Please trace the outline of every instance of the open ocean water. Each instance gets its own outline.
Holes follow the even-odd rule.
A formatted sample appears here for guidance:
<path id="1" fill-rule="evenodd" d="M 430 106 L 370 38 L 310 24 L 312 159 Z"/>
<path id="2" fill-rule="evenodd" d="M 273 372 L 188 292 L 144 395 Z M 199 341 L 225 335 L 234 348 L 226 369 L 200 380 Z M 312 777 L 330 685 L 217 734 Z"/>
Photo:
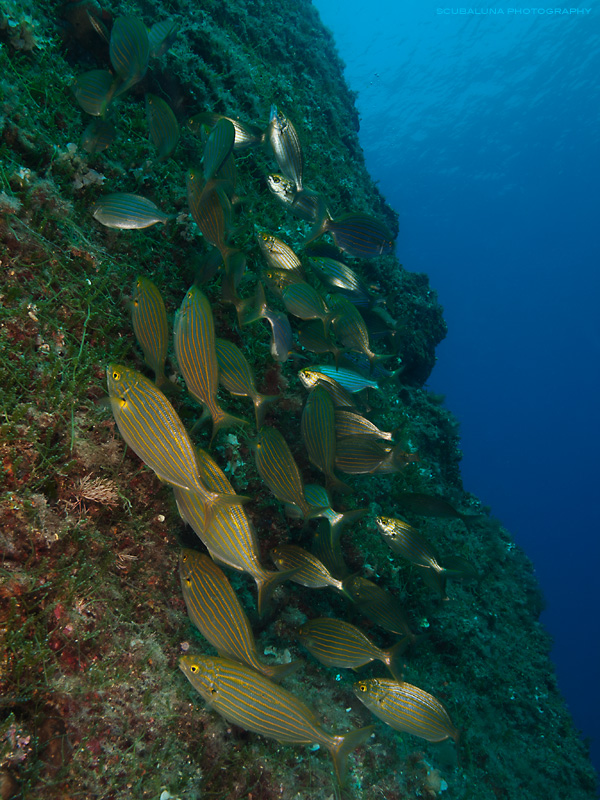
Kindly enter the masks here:
<path id="1" fill-rule="evenodd" d="M 536 8 L 527 6 L 452 7 L 408 1 L 315 0 L 322 17 L 334 34 L 350 86 L 358 92 L 362 142 L 369 170 L 400 219 L 397 253 L 406 270 L 427 273 L 444 307 L 449 334 L 438 350 L 438 362 L 427 385 L 442 394 L 461 423 L 464 486 L 488 505 L 532 559 L 547 602 L 542 620 L 554 638 L 553 656 L 561 689 L 584 738 L 589 738 L 595 767 L 600 771 L 600 644 L 598 635 L 600 539 L 600 413 L 600 260 L 598 191 L 600 184 L 600 4 Z"/>

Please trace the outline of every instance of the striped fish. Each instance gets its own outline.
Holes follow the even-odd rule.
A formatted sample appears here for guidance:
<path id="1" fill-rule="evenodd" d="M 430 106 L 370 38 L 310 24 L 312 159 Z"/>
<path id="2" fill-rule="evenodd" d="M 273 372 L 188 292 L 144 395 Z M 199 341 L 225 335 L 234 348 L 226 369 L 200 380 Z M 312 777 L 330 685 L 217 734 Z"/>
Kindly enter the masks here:
<path id="1" fill-rule="evenodd" d="M 370 216 L 359 212 L 347 213 L 333 220 L 326 211 L 322 202 L 317 221 L 305 241 L 305 246 L 326 233 L 330 233 L 337 246 L 353 257 L 360 258 L 371 258 L 392 253 L 394 245 L 393 237 L 387 227 L 377 220 Z"/>
<path id="2" fill-rule="evenodd" d="M 347 436 L 338 440 L 336 447 L 335 464 L 337 469 L 347 474 L 387 474 L 400 471 L 401 467 L 396 467 L 392 462 L 391 458 L 394 448 L 383 441 L 372 436 Z"/>
<path id="3" fill-rule="evenodd" d="M 103 117 L 114 95 L 116 84 L 114 76 L 106 70 L 92 70 L 78 76 L 73 87 L 75 98 L 85 112 L 93 116 Z"/>
<path id="4" fill-rule="evenodd" d="M 302 269 L 300 260 L 291 248 L 281 240 L 263 230 L 257 236 L 257 240 L 262 254 L 268 266 L 276 270 L 284 270 L 293 272 L 302 273 Z"/>
<path id="5" fill-rule="evenodd" d="M 318 384 L 307 397 L 301 419 L 301 434 L 311 462 L 325 474 L 328 488 L 334 488 L 344 492 L 351 492 L 350 488 L 335 476 L 334 471 L 336 456 L 335 422 L 334 403 L 326 390 Z"/>
<path id="6" fill-rule="evenodd" d="M 347 391 L 351 393 L 356 393 L 368 388 L 378 389 L 379 387 L 376 381 L 371 380 L 352 370 L 341 367 L 339 368 L 329 365 L 321 365 L 310 368 L 317 372 L 323 374 L 336 381 Z"/>
<path id="7" fill-rule="evenodd" d="M 327 335 L 331 318 L 330 312 L 325 302 L 317 290 L 307 283 L 303 281 L 290 284 L 283 289 L 282 294 L 282 299 L 286 309 L 289 313 L 303 320 L 308 320 L 317 319 L 322 321 L 324 328 L 324 334 Z"/>
<path id="8" fill-rule="evenodd" d="M 175 497 L 180 515 L 192 528 L 206 547 L 214 560 L 252 576 L 256 583 L 258 592 L 258 611 L 261 616 L 265 613 L 271 596 L 275 588 L 289 578 L 289 573 L 265 570 L 260 561 L 258 541 L 241 504 L 234 504 L 227 508 L 217 508 L 213 518 L 207 522 L 204 507 L 195 494 L 182 489 L 174 488 Z M 213 492 L 228 494 L 235 492 L 225 475 L 207 452 L 197 449 L 197 461 L 201 477 L 206 486 Z"/>
<path id="9" fill-rule="evenodd" d="M 371 295 L 367 286 L 357 274 L 348 266 L 339 260 L 329 257 L 312 255 L 309 250 L 309 264 L 324 284 L 334 289 L 336 293 L 351 301 L 356 307 L 369 307 L 376 300 Z"/>
<path id="10" fill-rule="evenodd" d="M 158 153 L 159 160 L 164 160 L 168 158 L 175 148 L 179 139 L 179 126 L 174 113 L 169 105 L 161 98 L 148 92 L 145 97 L 146 103 L 146 113 L 151 140 Z"/>
<path id="11" fill-rule="evenodd" d="M 281 299 L 285 290 L 289 287 L 299 283 L 303 283 L 302 277 L 302 273 L 298 271 L 280 269 L 276 269 L 272 267 L 268 267 L 261 270 L 260 274 L 261 278 L 275 296 Z"/>
<path id="12" fill-rule="evenodd" d="M 223 411 L 216 400 L 219 378 L 213 315 L 209 301 L 197 287 L 193 286 L 187 292 L 176 319 L 174 333 L 174 344 L 176 359 L 190 394 L 205 407 L 204 417 L 209 413 L 213 421 L 212 439 L 221 427 L 246 424 L 246 421 L 232 416 Z"/>
<path id="13" fill-rule="evenodd" d="M 276 106 L 271 105 L 270 119 L 267 134 L 279 168 L 286 177 L 294 183 L 297 191 L 302 191 L 303 163 L 302 150 L 297 132 L 292 124 L 283 113 L 279 112 Z"/>
<path id="14" fill-rule="evenodd" d="M 445 708 L 434 696 L 411 684 L 387 679 L 370 679 L 357 682 L 353 688 L 357 697 L 372 713 L 394 729 L 409 733 L 431 742 L 440 742 L 452 738 L 458 744 L 459 732 L 454 726 Z"/>
<path id="15" fill-rule="evenodd" d="M 276 498 L 285 503 L 293 504 L 301 510 L 303 516 L 308 517 L 313 510 L 307 502 L 304 495 L 304 484 L 298 467 L 289 447 L 281 433 L 275 428 L 267 426 L 262 426 L 259 431 L 254 446 L 255 461 L 259 474 Z"/>
<path id="16" fill-rule="evenodd" d="M 300 546 L 287 544 L 276 547 L 271 550 L 271 557 L 273 561 L 280 570 L 290 572 L 290 580 L 308 588 L 322 588 L 329 587 L 343 592 L 342 582 L 332 576 L 323 563 L 315 556 Z"/>
<path id="17" fill-rule="evenodd" d="M 207 640 L 215 647 L 220 656 L 228 657 L 247 664 L 268 677 L 277 681 L 295 670 L 303 663 L 299 660 L 282 665 L 267 665 L 260 660 L 253 633 L 248 618 L 224 573 L 207 555 L 185 548 L 179 555 L 179 571 L 184 599 L 190 619 Z"/>
<path id="18" fill-rule="evenodd" d="M 219 373 L 219 383 L 233 395 L 250 397 L 254 405 L 257 430 L 262 426 L 265 413 L 265 406 L 277 400 L 279 395 L 264 395 L 257 391 L 253 372 L 250 365 L 239 348 L 231 341 L 224 339 L 216 338 L 216 351 Z"/>
<path id="19" fill-rule="evenodd" d="M 375 521 L 382 537 L 394 552 L 416 565 L 440 572 L 443 568 L 435 548 L 410 525 L 402 520 L 388 517 L 377 517 Z"/>
<path id="20" fill-rule="evenodd" d="M 223 493 L 207 490 L 199 474 L 196 453 L 186 430 L 171 404 L 164 395 L 152 382 L 136 371 L 120 365 L 109 364 L 107 370 L 108 389 L 111 407 L 119 430 L 127 445 L 165 482 L 190 492 L 203 507 L 206 522 L 219 507 L 242 502 L 246 499 L 229 492 Z"/>
<path id="21" fill-rule="evenodd" d="M 369 420 L 356 413 L 341 409 L 335 409 L 336 436 L 340 439 L 349 436 L 369 436 L 378 439 L 392 441 L 393 435 L 391 432 L 386 432 L 382 431 Z"/>
<path id="22" fill-rule="evenodd" d="M 132 322 L 135 336 L 144 354 L 145 361 L 154 372 L 157 386 L 165 382 L 165 365 L 168 347 L 168 329 L 167 316 L 164 302 L 159 290 L 149 278 L 138 276 L 134 289 L 132 305 Z"/>
<path id="23" fill-rule="evenodd" d="M 231 153 L 233 148 L 235 137 L 235 129 L 232 123 L 226 118 L 221 118 L 212 129 L 209 134 L 205 145 L 203 157 L 203 166 L 204 178 L 207 182 L 213 179 L 219 171 Z"/>
<path id="24" fill-rule="evenodd" d="M 92 209 L 92 213 L 95 219 L 103 225 L 110 228 L 130 230 L 135 229 L 144 229 L 158 223 L 165 223 L 175 217 L 163 212 L 149 199 L 139 195 L 124 193 L 112 193 L 102 196 Z"/>
<path id="25" fill-rule="evenodd" d="M 324 520 L 318 524 L 314 533 L 311 548 L 312 553 L 325 567 L 333 577 L 342 581 L 350 574 L 345 562 L 340 544 L 341 528 L 334 529 Z"/>
<path id="26" fill-rule="evenodd" d="M 332 304 L 333 326 L 335 335 L 344 348 L 362 353 L 366 355 L 371 365 L 386 358 L 386 356 L 376 354 L 371 349 L 368 328 L 359 311 L 349 299 L 337 295 Z"/>
<path id="27" fill-rule="evenodd" d="M 309 621 L 300 628 L 298 638 L 303 646 L 325 666 L 356 669 L 375 660 L 379 660 L 386 665 L 396 680 L 402 680 L 402 670 L 401 657 L 406 647 L 406 639 L 402 639 L 395 645 L 387 650 L 379 648 L 358 628 L 347 622 L 331 618 L 317 618 Z"/>
<path id="28" fill-rule="evenodd" d="M 395 597 L 369 580 L 359 576 L 353 575 L 343 580 L 343 591 L 347 597 L 351 599 L 359 610 L 374 623 L 391 632 L 407 636 L 414 642 L 415 636 L 411 631 L 403 609 Z"/>
<path id="29" fill-rule="evenodd" d="M 316 368 L 304 368 L 297 374 L 306 389 L 312 390 L 317 386 L 324 388 L 332 399 L 335 408 L 340 408 L 355 409 L 355 404 L 350 393 L 335 380 L 323 372 Z"/>
<path id="30" fill-rule="evenodd" d="M 115 19 L 111 31 L 109 52 L 111 63 L 120 80 L 116 94 L 122 94 L 142 79 L 147 70 L 150 53 L 150 45 L 147 28 L 140 18 L 120 16 Z"/>
<path id="31" fill-rule="evenodd" d="M 196 170 L 189 170 L 186 177 L 187 195 L 189 208 L 193 218 L 201 232 L 208 242 L 219 249 L 224 260 L 228 258 L 231 249 L 227 243 L 227 239 L 231 228 L 232 212 L 231 203 L 225 192 L 213 182 L 205 183 Z"/>
<path id="32" fill-rule="evenodd" d="M 341 786 L 345 783 L 347 771 L 347 757 L 352 750 L 366 742 L 371 736 L 374 726 L 354 730 L 342 735 L 333 735 L 324 730 L 313 711 L 299 699 L 264 676 L 240 664 L 226 659 L 187 655 L 180 658 L 179 667 L 192 685 L 202 696 L 209 706 L 228 721 L 244 729 L 274 739 L 283 744 L 307 744 L 315 742 L 329 750 L 332 756 L 336 775 Z"/>
<path id="33" fill-rule="evenodd" d="M 243 123 L 239 120 L 211 112 L 202 112 L 195 115 L 189 119 L 188 124 L 193 133 L 197 133 L 201 131 L 204 126 L 212 128 L 222 119 L 228 120 L 234 127 L 235 134 L 234 145 L 235 150 L 242 149 L 259 144 L 263 141 L 264 135 L 261 129 L 247 123 Z"/>
<path id="34" fill-rule="evenodd" d="M 319 207 L 320 196 L 315 192 L 306 188 L 298 191 L 294 182 L 282 175 L 276 174 L 271 174 L 267 176 L 267 183 L 270 190 L 285 207 L 302 219 L 309 221 L 314 221 L 316 217 Z"/>
<path id="35" fill-rule="evenodd" d="M 157 58 L 163 55 L 170 49 L 176 38 L 180 27 L 180 23 L 172 19 L 166 19 L 154 23 L 149 30 L 148 34 L 150 53 L 150 57 Z"/>

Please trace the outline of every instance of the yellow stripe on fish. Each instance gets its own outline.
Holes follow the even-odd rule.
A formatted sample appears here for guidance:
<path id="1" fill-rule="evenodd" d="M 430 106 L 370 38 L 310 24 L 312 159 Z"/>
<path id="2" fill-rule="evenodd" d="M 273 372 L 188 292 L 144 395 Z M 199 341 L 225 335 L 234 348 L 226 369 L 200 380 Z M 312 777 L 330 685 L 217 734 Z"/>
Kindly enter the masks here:
<path id="1" fill-rule="evenodd" d="M 147 278 L 141 276 L 137 278 L 134 290 L 132 306 L 132 323 L 136 338 L 144 354 L 145 360 L 155 374 L 156 383 L 159 387 L 165 380 L 165 363 L 167 355 L 169 334 L 165 304 L 159 290 L 153 282 Z"/>
<path id="2" fill-rule="evenodd" d="M 303 663 L 299 660 L 282 665 L 267 665 L 260 660 L 253 633 L 248 618 L 224 573 L 207 555 L 185 548 L 180 554 L 179 563 L 179 571 L 183 594 L 190 619 L 207 640 L 215 647 L 219 654 L 245 663 L 274 680 L 279 680 L 299 667 Z"/>
<path id="3" fill-rule="evenodd" d="M 318 384 L 307 397 L 301 420 L 301 433 L 311 462 L 326 475 L 328 488 L 335 488 L 344 492 L 351 492 L 350 488 L 335 476 L 334 471 L 336 456 L 335 416 L 334 403 L 326 390 Z"/>
<path id="4" fill-rule="evenodd" d="M 197 287 L 193 286 L 188 291 L 182 303 L 175 323 L 174 340 L 176 358 L 188 390 L 196 400 L 203 404 L 212 417 L 213 423 L 212 439 L 221 427 L 244 424 L 248 422 L 229 415 L 221 409 L 216 397 L 218 388 L 219 376 L 212 309 L 207 298 Z"/>
<path id="5" fill-rule="evenodd" d="M 180 658 L 179 666 L 194 688 L 199 692 L 210 707 L 231 723 L 284 744 L 307 744 L 315 742 L 329 750 L 333 759 L 336 775 L 340 784 L 345 784 L 348 754 L 370 738 L 374 726 L 354 730 L 342 735 L 333 735 L 324 729 L 313 711 L 299 699 L 264 676 L 238 663 L 226 659 L 187 655 Z"/>
<path id="6" fill-rule="evenodd" d="M 120 432 L 128 446 L 164 481 L 174 486 L 192 492 L 203 505 L 205 516 L 210 517 L 215 507 L 243 502 L 246 498 L 227 493 L 221 494 L 207 490 L 200 478 L 195 451 L 187 432 L 170 402 L 154 384 L 138 372 L 120 365 L 110 364 L 107 369 L 108 392 L 113 413 Z"/>
<path id="7" fill-rule="evenodd" d="M 286 503 L 292 503 L 300 509 L 304 517 L 308 517 L 313 510 L 305 498 L 303 480 L 295 460 L 290 449 L 281 433 L 275 427 L 263 426 L 259 432 L 254 447 L 256 466 L 261 477 L 270 489 L 276 498 Z"/>
<path id="8" fill-rule="evenodd" d="M 354 686 L 355 695 L 378 717 L 394 729 L 412 734 L 431 742 L 439 742 L 451 738 L 458 744 L 459 732 L 454 726 L 445 708 L 434 696 L 411 684 L 387 679 L 371 679 L 357 682 Z"/>
<path id="9" fill-rule="evenodd" d="M 255 380 L 252 368 L 239 348 L 229 340 L 216 338 L 216 353 L 219 371 L 219 380 L 222 386 L 234 395 L 250 397 L 254 405 L 257 430 L 259 430 L 263 422 L 266 406 L 278 399 L 279 395 L 263 395 L 256 388 Z"/>

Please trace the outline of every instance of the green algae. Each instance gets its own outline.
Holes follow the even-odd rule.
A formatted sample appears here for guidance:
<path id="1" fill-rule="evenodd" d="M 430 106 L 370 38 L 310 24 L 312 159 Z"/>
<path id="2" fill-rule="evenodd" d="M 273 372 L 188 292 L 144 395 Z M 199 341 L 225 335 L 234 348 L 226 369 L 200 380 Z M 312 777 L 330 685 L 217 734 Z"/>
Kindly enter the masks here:
<path id="1" fill-rule="evenodd" d="M 175 668 L 181 651 L 209 652 L 187 620 L 176 575 L 178 543 L 196 544 L 177 516 L 171 494 L 124 447 L 103 404 L 105 363 L 113 359 L 144 368 L 133 338 L 125 296 L 139 272 L 158 282 L 171 316 L 194 277 L 201 242 L 185 217 L 170 228 L 122 235 L 98 228 L 88 212 L 104 191 L 146 191 L 167 210 L 185 211 L 185 164 L 200 156 L 195 138 L 184 128 L 178 150 L 186 157 L 153 164 L 141 93 L 132 92 L 120 101 L 116 148 L 91 156 L 74 148 L 88 120 L 72 98 L 71 82 L 103 54 L 99 44 L 89 54 L 51 1 L 7 5 L 3 17 L 15 21 L 10 30 L 0 24 L 0 260 L 1 467 L 0 540 L 3 555 L 0 574 L 0 777 L 25 797 L 118 798 L 141 797 L 305 798 L 337 796 L 327 755 L 307 749 L 283 747 L 232 728 L 205 707 Z M 351 783 L 342 796 L 349 799 L 435 797 L 447 782 L 449 798 L 593 798 L 595 777 L 559 693 L 548 655 L 551 641 L 537 620 L 543 604 L 531 565 L 496 521 L 488 518 L 467 535 L 461 522 L 428 521 L 425 533 L 445 550 L 472 559 L 486 575 L 481 585 L 452 583 L 449 603 L 440 603 L 412 569 L 398 565 L 368 521 L 345 532 L 342 541 L 350 568 L 387 586 L 405 603 L 416 627 L 429 634 L 406 658 L 406 678 L 442 698 L 464 737 L 460 766 L 452 749 L 427 745 L 378 725 L 375 741 L 352 756 Z M 132 2 L 112 9 L 115 14 L 181 15 L 186 21 L 172 50 L 151 72 L 149 89 L 177 101 L 182 117 L 205 108 L 265 124 L 272 101 L 294 120 L 305 151 L 307 185 L 326 194 L 336 210 L 358 208 L 381 218 L 396 233 L 398 221 L 366 173 L 357 135 L 358 117 L 330 36 L 307 1 L 189 3 L 180 1 L 142 7 Z M 374 513 L 394 513 L 393 490 L 444 494 L 463 510 L 481 511 L 479 501 L 462 490 L 457 422 L 424 387 L 446 327 L 426 276 L 405 272 L 390 255 L 370 263 L 362 275 L 382 284 L 396 320 L 405 367 L 401 387 L 371 398 L 374 421 L 385 430 L 400 427 L 422 460 L 397 477 L 357 481 L 348 507 L 370 506 Z M 259 625 L 254 586 L 237 573 L 231 578 L 264 649 L 301 656 L 294 634 L 308 616 L 330 613 L 362 624 L 344 599 L 289 586 L 276 590 L 274 617 Z M 221 436 L 215 449 L 237 489 L 255 498 L 247 510 L 259 532 L 264 553 L 287 538 L 309 545 L 311 535 L 286 516 L 258 478 L 244 432 Z M 253 270 L 261 263 L 254 239 L 255 223 L 294 243 L 305 229 L 272 200 L 263 178 L 274 166 L 267 153 L 256 149 L 237 158 L 244 205 L 236 217 L 236 245 L 247 249 Z M 232 312 L 215 302 L 217 331 L 239 343 L 257 373 L 259 390 L 283 393 L 271 414 L 297 425 L 304 395 L 293 368 L 275 366 L 268 353 L 269 332 L 258 323 L 251 337 L 240 337 Z M 324 714 L 328 726 L 339 731 L 373 721 L 350 691 L 354 677 L 307 662 L 304 671 L 285 684 Z M 298 441 L 290 444 L 307 483 L 318 478 Z M 180 409 L 190 428 L 198 408 L 186 399 Z M 248 404 L 228 397 L 228 408 L 243 416 Z M 217 283 L 204 287 L 212 302 L 218 299 Z M 372 631 L 380 645 L 391 643 L 384 633 Z"/>

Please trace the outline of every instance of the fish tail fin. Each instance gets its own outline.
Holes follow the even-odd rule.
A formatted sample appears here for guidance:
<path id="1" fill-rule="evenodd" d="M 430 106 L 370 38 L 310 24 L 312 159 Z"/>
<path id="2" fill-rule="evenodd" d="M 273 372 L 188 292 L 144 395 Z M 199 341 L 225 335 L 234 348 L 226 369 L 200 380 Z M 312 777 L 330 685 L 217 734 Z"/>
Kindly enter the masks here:
<path id="1" fill-rule="evenodd" d="M 346 734 L 332 737 L 333 740 L 329 746 L 333 761 L 336 775 L 340 786 L 344 786 L 347 778 L 347 758 L 351 751 L 366 743 L 375 729 L 374 724 L 366 727 L 352 730 Z"/>
<path id="2" fill-rule="evenodd" d="M 396 681 L 403 682 L 403 671 L 402 656 L 411 643 L 411 637 L 405 636 L 389 649 L 383 652 L 383 661 Z"/>
<path id="3" fill-rule="evenodd" d="M 269 606 L 274 590 L 298 571 L 297 569 L 272 572 L 265 570 L 260 577 L 255 578 L 258 590 L 258 612 L 260 617 L 264 616 Z"/>
<path id="4" fill-rule="evenodd" d="M 247 420 L 232 415 L 220 410 L 220 413 L 215 415 L 213 418 L 213 429 L 211 439 L 211 444 L 219 430 L 223 428 L 241 426 L 250 424 Z"/>
<path id="5" fill-rule="evenodd" d="M 346 494 L 352 493 L 352 490 L 350 486 L 339 479 L 334 475 L 333 474 L 326 476 L 326 485 L 328 490 L 336 490 Z"/>
<path id="6" fill-rule="evenodd" d="M 288 663 L 273 665 L 263 666 L 262 672 L 268 677 L 275 682 L 278 682 L 289 675 L 297 671 L 304 663 L 303 659 L 298 659 Z"/>
<path id="7" fill-rule="evenodd" d="M 315 214 L 315 222 L 308 235 L 302 243 L 302 247 L 306 247 L 311 242 L 317 239 L 325 233 L 327 229 L 327 224 L 331 219 L 331 218 L 327 209 L 325 200 L 323 197 L 319 197 Z"/>
<path id="8" fill-rule="evenodd" d="M 266 299 L 263 285 L 259 282 L 254 296 L 240 301 L 236 305 L 239 325 L 242 327 L 264 317 L 266 308 Z"/>
<path id="9" fill-rule="evenodd" d="M 347 526 L 353 524 L 363 518 L 368 513 L 368 509 L 357 509 L 349 511 L 340 514 L 338 518 L 334 522 L 330 522 L 332 533 L 336 539 L 339 537 L 343 529 Z"/>
<path id="10" fill-rule="evenodd" d="M 267 406 L 279 399 L 280 395 L 265 395 L 258 392 L 253 401 L 254 403 L 256 422 L 257 432 L 263 424 Z"/>

